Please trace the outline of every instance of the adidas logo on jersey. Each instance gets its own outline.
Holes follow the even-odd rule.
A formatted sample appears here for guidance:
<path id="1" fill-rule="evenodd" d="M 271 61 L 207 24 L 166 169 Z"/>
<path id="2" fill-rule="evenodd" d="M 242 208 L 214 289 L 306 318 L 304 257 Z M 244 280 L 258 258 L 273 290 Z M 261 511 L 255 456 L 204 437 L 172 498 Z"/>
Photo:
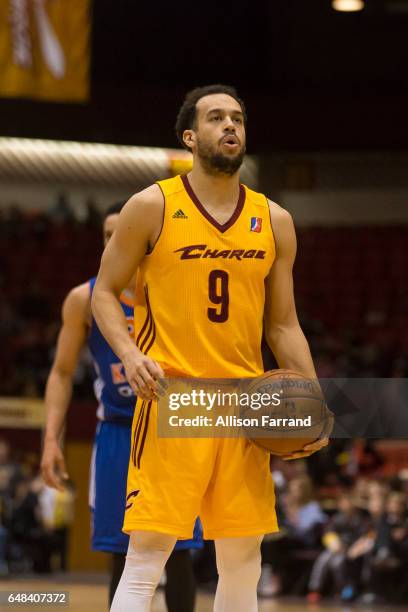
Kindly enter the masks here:
<path id="1" fill-rule="evenodd" d="M 173 215 L 172 217 L 175 218 L 186 219 L 188 218 L 182 210 L 183 209 L 178 209 Z"/>

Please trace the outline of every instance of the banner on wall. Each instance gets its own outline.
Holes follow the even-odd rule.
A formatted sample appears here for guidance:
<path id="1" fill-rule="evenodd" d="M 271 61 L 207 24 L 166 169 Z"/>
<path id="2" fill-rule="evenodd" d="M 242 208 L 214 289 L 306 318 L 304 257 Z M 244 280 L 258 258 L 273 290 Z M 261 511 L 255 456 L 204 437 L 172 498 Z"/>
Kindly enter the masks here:
<path id="1" fill-rule="evenodd" d="M 0 397 L 0 428 L 23 429 L 42 429 L 45 422 L 45 404 L 43 400 L 20 397 Z"/>
<path id="2" fill-rule="evenodd" d="M 29 98 L 47 101 L 74 102 L 84 102 L 88 100 L 89 92 L 90 39 L 91 19 L 91 0 L 0 0 L 0 97 Z"/>

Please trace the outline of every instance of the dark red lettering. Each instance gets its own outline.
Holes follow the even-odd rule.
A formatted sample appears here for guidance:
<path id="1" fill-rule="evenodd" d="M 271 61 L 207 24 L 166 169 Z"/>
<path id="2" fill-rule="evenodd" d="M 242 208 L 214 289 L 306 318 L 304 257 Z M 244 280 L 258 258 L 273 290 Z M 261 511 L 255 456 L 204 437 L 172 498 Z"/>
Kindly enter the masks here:
<path id="1" fill-rule="evenodd" d="M 255 256 L 255 258 L 261 259 L 265 259 L 265 256 L 266 252 L 261 250 L 257 251 L 257 252 Z"/>
<path id="2" fill-rule="evenodd" d="M 231 251 L 229 250 L 223 250 L 225 251 L 221 251 L 217 254 L 217 258 L 223 257 L 221 258 L 227 258 Z"/>
<path id="3" fill-rule="evenodd" d="M 190 259 L 203 257 L 201 253 L 191 253 L 195 250 L 201 251 L 205 249 L 207 245 L 197 244 L 199 245 L 190 245 L 179 249 L 173 252 L 176 252 L 174 253 L 180 252 L 184 253 L 180 256 L 180 259 Z"/>
<path id="4" fill-rule="evenodd" d="M 217 257 L 217 255 L 219 251 L 216 249 L 214 250 L 208 249 L 203 255 L 202 257 L 204 258 L 211 257 L 209 258 L 213 258 Z"/>
<path id="5" fill-rule="evenodd" d="M 220 309 L 210 308 L 207 311 L 209 320 L 215 323 L 222 323 L 228 320 L 229 312 L 229 278 L 228 273 L 222 270 L 212 270 L 209 275 L 209 298 L 213 304 L 220 305 Z"/>
<path id="6" fill-rule="evenodd" d="M 244 255 L 244 250 L 234 250 L 230 253 L 229 258 L 231 259 L 235 257 L 236 259 L 241 260 L 242 258 L 243 253 Z"/>
<path id="7" fill-rule="evenodd" d="M 248 250 L 247 252 L 246 250 L 243 256 L 245 258 L 254 258 L 257 251 L 255 250 Z"/>

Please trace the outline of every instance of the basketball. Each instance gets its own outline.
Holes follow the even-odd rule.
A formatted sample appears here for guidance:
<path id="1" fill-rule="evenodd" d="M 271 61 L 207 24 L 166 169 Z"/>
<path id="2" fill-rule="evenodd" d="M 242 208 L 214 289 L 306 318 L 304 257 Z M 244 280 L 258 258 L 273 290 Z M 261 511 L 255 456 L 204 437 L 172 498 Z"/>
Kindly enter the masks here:
<path id="1" fill-rule="evenodd" d="M 318 380 L 310 379 L 295 371 L 278 369 L 266 372 L 249 383 L 248 393 L 252 398 L 256 395 L 263 394 L 280 398 L 278 405 L 263 406 L 257 413 L 257 425 L 244 428 L 248 439 L 255 445 L 274 455 L 285 456 L 302 450 L 305 446 L 314 442 L 318 439 L 329 435 L 332 427 L 332 414 L 327 407 Z M 254 416 L 253 408 L 247 406 L 241 414 L 245 418 Z"/>

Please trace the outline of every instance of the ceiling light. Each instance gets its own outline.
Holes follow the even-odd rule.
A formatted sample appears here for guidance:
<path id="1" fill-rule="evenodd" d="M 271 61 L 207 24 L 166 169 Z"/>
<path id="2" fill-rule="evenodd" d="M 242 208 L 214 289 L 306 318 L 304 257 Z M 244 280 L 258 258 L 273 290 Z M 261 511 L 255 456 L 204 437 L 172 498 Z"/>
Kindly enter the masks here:
<path id="1" fill-rule="evenodd" d="M 353 12 L 362 10 L 364 7 L 364 0 L 333 0 L 332 5 L 335 10 L 345 12 Z"/>

